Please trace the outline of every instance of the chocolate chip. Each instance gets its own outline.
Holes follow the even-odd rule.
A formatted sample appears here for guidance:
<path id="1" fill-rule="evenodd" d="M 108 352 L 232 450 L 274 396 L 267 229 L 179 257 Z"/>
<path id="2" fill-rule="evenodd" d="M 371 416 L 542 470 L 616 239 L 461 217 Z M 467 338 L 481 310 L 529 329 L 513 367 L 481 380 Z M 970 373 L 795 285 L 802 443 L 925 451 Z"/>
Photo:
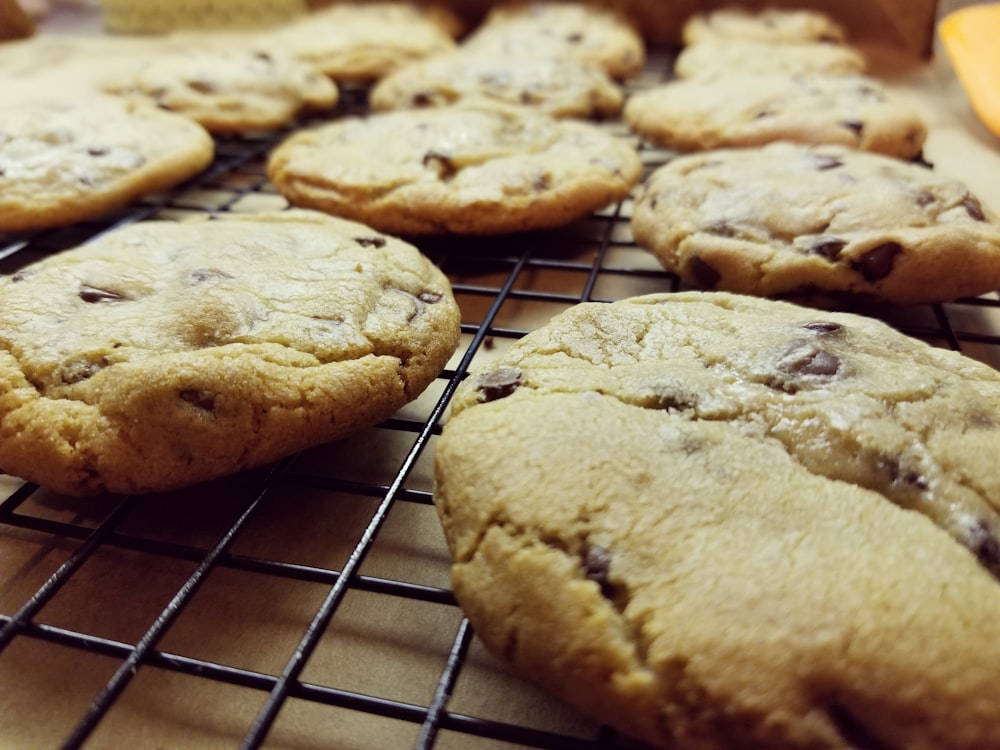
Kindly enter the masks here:
<path id="1" fill-rule="evenodd" d="M 20 282 L 29 278 L 38 272 L 33 270 L 27 269 L 21 269 L 14 273 L 11 277 L 11 282 Z"/>
<path id="2" fill-rule="evenodd" d="M 916 197 L 916 204 L 921 207 L 926 207 L 936 202 L 937 198 L 929 191 L 921 191 Z"/>
<path id="3" fill-rule="evenodd" d="M 375 236 L 373 237 L 358 237 L 354 238 L 355 242 L 364 247 L 371 247 L 380 248 L 386 246 L 386 240 L 382 237 Z"/>
<path id="4" fill-rule="evenodd" d="M 903 248 L 898 242 L 888 242 L 870 249 L 862 255 L 853 263 L 853 267 L 868 281 L 877 281 L 888 276 L 898 255 L 903 252 Z"/>
<path id="5" fill-rule="evenodd" d="M 93 157 L 105 156 L 111 151 L 105 147 L 92 147 L 87 149 L 87 154 Z"/>
<path id="6" fill-rule="evenodd" d="M 201 410 L 208 412 L 214 411 L 215 405 L 215 396 L 201 392 L 197 390 L 184 390 L 178 394 L 180 399 L 192 405 Z"/>
<path id="7" fill-rule="evenodd" d="M 425 291 L 418 294 L 418 299 L 429 304 L 434 304 L 438 302 L 442 299 L 442 295 L 440 293 L 432 291 Z"/>
<path id="8" fill-rule="evenodd" d="M 414 106 L 421 107 L 430 106 L 434 101 L 432 92 L 421 91 L 411 95 L 411 102 Z"/>
<path id="9" fill-rule="evenodd" d="M 94 362 L 81 360 L 69 363 L 62 368 L 60 372 L 60 378 L 64 384 L 70 385 L 82 382 L 89 379 L 107 365 L 107 361 L 103 359 L 99 362 Z"/>
<path id="10" fill-rule="evenodd" d="M 271 63 L 273 59 L 271 55 L 264 51 L 257 50 L 252 53 L 255 58 L 262 61 Z"/>
<path id="11" fill-rule="evenodd" d="M 508 366 L 501 366 L 495 370 L 478 375 L 476 389 L 482 394 L 484 402 L 488 402 L 504 398 L 512 394 L 519 386 L 521 382 L 521 372 L 516 368 Z"/>
<path id="12" fill-rule="evenodd" d="M 826 321 L 815 321 L 804 324 L 801 328 L 821 334 L 829 334 L 836 333 L 842 330 L 843 326 L 838 323 Z"/>
<path id="13" fill-rule="evenodd" d="M 193 90 L 205 94 L 209 94 L 217 92 L 219 90 L 217 85 L 212 82 L 204 80 L 193 80 L 191 81 L 187 81 L 187 86 Z"/>
<path id="14" fill-rule="evenodd" d="M 840 704 L 832 704 L 828 710 L 828 714 L 837 731 L 841 736 L 846 746 L 858 750 L 895 750 L 893 746 L 885 742 L 876 736 L 870 728 L 844 706 Z"/>
<path id="15" fill-rule="evenodd" d="M 581 32 L 576 32 L 571 34 L 566 37 L 567 41 L 575 44 L 580 42 L 584 40 L 584 36 Z"/>
<path id="16" fill-rule="evenodd" d="M 843 166 L 843 162 L 835 157 L 824 155 L 816 155 L 814 158 L 814 162 L 818 170 L 821 171 L 829 170 Z"/>
<path id="17" fill-rule="evenodd" d="M 835 261 L 839 256 L 842 249 L 846 246 L 847 242 L 839 238 L 831 236 L 820 236 L 814 240 L 809 249 L 810 254 L 818 255 L 830 261 Z"/>
<path id="18" fill-rule="evenodd" d="M 206 268 L 194 269 L 188 274 L 187 279 L 189 283 L 201 283 L 209 280 L 227 278 L 234 278 L 225 272 L 218 269 Z"/>
<path id="19" fill-rule="evenodd" d="M 736 232 L 732 226 L 723 220 L 710 222 L 705 228 L 706 232 L 719 236 L 730 238 L 735 236 Z"/>
<path id="20" fill-rule="evenodd" d="M 698 256 L 693 256 L 689 261 L 687 267 L 688 271 L 691 275 L 697 285 L 706 289 L 713 289 L 721 278 L 721 274 L 709 264 Z"/>
<path id="21" fill-rule="evenodd" d="M 840 125 L 860 136 L 864 129 L 864 123 L 858 120 L 852 120 L 846 120 L 841 122 Z"/>
<path id="22" fill-rule="evenodd" d="M 830 377 L 837 374 L 841 365 L 841 360 L 835 355 L 825 350 L 817 348 L 807 340 L 797 339 L 789 343 L 778 364 L 778 369 L 784 372 L 798 376 L 809 376 Z"/>
<path id="23" fill-rule="evenodd" d="M 422 160 L 423 166 L 431 168 L 436 171 L 440 179 L 447 179 L 453 176 L 458 171 L 456 166 L 449 156 L 435 151 L 427 151 Z"/>
<path id="24" fill-rule="evenodd" d="M 979 562 L 992 574 L 1000 580 L 1000 543 L 985 521 L 979 520 L 970 532 L 970 546 Z"/>
<path id="25" fill-rule="evenodd" d="M 84 301 L 90 303 L 107 302 L 120 301 L 127 298 L 123 295 L 116 292 L 87 285 L 81 285 L 78 292 L 78 296 Z"/>
<path id="26" fill-rule="evenodd" d="M 551 179 L 549 174 L 543 174 L 535 179 L 533 186 L 536 191 L 541 192 L 548 190 L 551 185 Z"/>
<path id="27" fill-rule="evenodd" d="M 986 218 L 981 205 L 977 199 L 970 195 L 963 200 L 962 205 L 966 210 L 970 217 L 977 221 L 984 222 Z"/>
<path id="28" fill-rule="evenodd" d="M 910 161 L 915 164 L 929 169 L 934 167 L 933 163 L 928 161 L 925 156 L 922 150 L 916 155 Z"/>

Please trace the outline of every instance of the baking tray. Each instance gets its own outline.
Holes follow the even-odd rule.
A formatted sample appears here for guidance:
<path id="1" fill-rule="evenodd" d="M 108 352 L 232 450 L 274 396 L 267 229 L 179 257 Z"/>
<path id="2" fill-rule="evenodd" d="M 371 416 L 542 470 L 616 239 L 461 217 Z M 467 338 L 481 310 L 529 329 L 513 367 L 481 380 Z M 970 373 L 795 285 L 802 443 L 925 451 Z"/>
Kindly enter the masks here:
<path id="1" fill-rule="evenodd" d="M 633 241 L 629 225 L 632 203 L 628 199 L 562 229 L 502 237 L 420 239 L 415 243 L 449 276 L 462 311 L 462 343 L 447 367 L 425 394 L 380 425 L 257 470 L 164 495 L 78 499 L 60 496 L 0 474 L 0 748 L 421 748 L 480 750 L 523 747 L 574 750 L 636 746 L 505 672 L 483 649 L 452 598 L 446 545 L 432 505 L 432 453 L 451 396 L 469 368 L 495 357 L 518 338 L 579 301 L 606 301 L 682 287 Z M 219 138 L 215 164 L 198 178 L 169 192 L 153 195 L 101 220 L 25 236 L 0 236 L 0 271 L 6 273 L 128 223 L 155 218 L 177 219 L 217 212 L 258 212 L 287 206 L 265 177 L 265 156 L 287 131 Z M 996 293 L 943 305 L 869 310 L 909 334 L 1000 368 L 1000 298 Z M 626 83 L 633 93 L 669 78 L 674 55 L 671 49 L 653 49 L 644 72 Z M 639 141 L 616 119 L 600 124 L 638 147 L 648 173 L 672 155 Z M 336 115 L 364 113 L 366 90 L 347 88 Z"/>

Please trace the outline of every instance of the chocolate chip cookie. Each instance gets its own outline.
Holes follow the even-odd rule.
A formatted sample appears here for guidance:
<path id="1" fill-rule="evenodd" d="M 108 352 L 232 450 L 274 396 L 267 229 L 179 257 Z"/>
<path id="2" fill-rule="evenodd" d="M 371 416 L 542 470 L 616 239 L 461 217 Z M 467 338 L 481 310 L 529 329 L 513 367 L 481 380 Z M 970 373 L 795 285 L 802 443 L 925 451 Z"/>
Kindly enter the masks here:
<path id="1" fill-rule="evenodd" d="M 594 3 L 580 3 L 537 0 L 528 0 L 521 2 L 507 2 L 494 6 L 479 27 L 462 42 L 463 49 L 506 59 L 572 57 L 600 67 L 613 77 L 621 79 L 641 71 L 645 60 L 645 47 L 642 37 L 627 19 L 613 10 Z"/>
<path id="2" fill-rule="evenodd" d="M 594 124 L 572 120 L 558 120 L 529 108 L 480 103 L 437 108 L 386 112 L 366 117 L 346 118 L 291 136 L 272 153 L 267 167 L 271 180 L 292 203 L 367 223 L 385 232 L 397 234 L 497 234 L 564 225 L 625 197 L 641 175 L 641 163 L 631 144 Z"/>
<path id="3" fill-rule="evenodd" d="M 378 111 L 406 108 L 441 106 L 469 101 L 483 100 L 532 107 L 556 117 L 602 118 L 618 114 L 624 100 L 622 89 L 601 69 L 573 58 L 510 58 L 461 51 L 451 54 L 445 54 L 409 64 L 383 78 L 370 92 L 371 109 Z"/>
<path id="4" fill-rule="evenodd" d="M 633 130 L 658 145 L 686 151 L 728 147 L 757 146 L 780 140 L 817 144 L 839 144 L 907 159 L 920 155 L 928 130 L 918 114 L 900 102 L 893 100 L 878 80 L 861 76 L 849 76 L 764 74 L 758 75 L 731 72 L 714 78 L 681 79 L 640 92 L 630 98 L 623 116 Z"/>
<path id="5" fill-rule="evenodd" d="M 733 70 L 746 74 L 784 73 L 789 74 L 822 74 L 839 75 L 863 73 L 868 65 L 864 57 L 858 50 L 848 46 L 810 42 L 790 42 L 778 44 L 746 39 L 720 39 L 711 37 L 682 49 L 675 60 L 674 75 L 683 78 L 704 75 L 725 75 Z"/>
<path id="6" fill-rule="evenodd" d="M 76 99 L 26 100 L 0 110 L 0 232 L 17 232 L 66 225 L 106 213 L 142 195 L 171 187 L 200 172 L 212 161 L 215 145 L 205 129 L 191 120 L 144 103 L 124 101 L 114 97 L 89 94 Z"/>
<path id="7" fill-rule="evenodd" d="M 847 35 L 842 25 L 823 12 L 807 9 L 765 8 L 757 11 L 736 7 L 726 7 L 693 15 L 685 23 L 682 30 L 682 39 L 685 44 L 694 44 L 709 38 L 722 39 L 746 39 L 772 43 L 803 42 L 821 42 L 840 44 L 846 42 Z"/>
<path id="8" fill-rule="evenodd" d="M 1000 226 L 962 182 L 942 177 L 924 165 L 837 146 L 806 146 L 782 142 L 758 148 L 709 151 L 681 156 L 651 174 L 637 198 L 631 222 L 636 242 L 654 252 L 666 268 L 696 287 L 773 297 L 821 294 L 866 298 L 903 305 L 946 301 L 1000 289 Z"/>
<path id="9" fill-rule="evenodd" d="M 270 44 L 287 51 L 303 62 L 315 67 L 336 81 L 375 81 L 404 64 L 432 55 L 453 50 L 456 44 L 451 32 L 454 25 L 446 21 L 442 11 L 428 12 L 415 3 L 384 0 L 376 2 L 338 2 L 316 11 L 274 32 L 269 38 Z"/>
<path id="10" fill-rule="evenodd" d="M 597 719 L 660 748 L 983 748 L 1000 746 L 1000 642 L 1000 482 L 994 466 L 1000 447 L 1000 374 L 988 366 L 909 338 L 873 319 L 738 295 L 687 292 L 576 306 L 526 337 L 460 387 L 436 450 L 436 501 L 453 558 L 453 591 L 481 639 L 500 659 Z"/>
<path id="11" fill-rule="evenodd" d="M 195 120 L 212 132 L 222 133 L 277 128 L 286 125 L 303 111 L 330 109 L 337 103 L 338 93 L 335 83 L 315 69 L 283 53 L 267 49 L 265 45 L 221 47 L 202 37 L 200 46 L 193 40 L 165 52 L 148 56 L 135 72 L 119 76 L 105 82 L 103 87 L 109 93 L 145 99 L 165 110 L 176 112 Z"/>
<path id="12" fill-rule="evenodd" d="M 0 470 L 67 494 L 151 492 L 172 489 L 257 466 L 378 422 L 421 393 L 440 371 L 459 342 L 459 314 L 445 276 L 412 246 L 362 225 L 306 211 L 229 216 L 213 221 L 138 223 L 0 278 Z"/>

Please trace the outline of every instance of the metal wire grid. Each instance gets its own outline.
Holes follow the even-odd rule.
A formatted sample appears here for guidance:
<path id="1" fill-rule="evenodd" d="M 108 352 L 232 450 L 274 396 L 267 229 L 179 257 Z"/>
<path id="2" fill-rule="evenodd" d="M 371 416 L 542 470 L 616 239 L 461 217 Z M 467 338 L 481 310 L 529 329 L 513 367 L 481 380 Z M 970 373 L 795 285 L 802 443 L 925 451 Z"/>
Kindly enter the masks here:
<path id="1" fill-rule="evenodd" d="M 461 349 L 417 407 L 407 408 L 368 433 L 375 451 L 392 444 L 384 472 L 359 471 L 350 454 L 343 462 L 297 456 L 224 482 L 222 510 L 211 505 L 213 488 L 174 493 L 170 498 L 108 497 L 67 505 L 34 486 L 10 479 L 8 495 L 0 505 L 0 546 L 5 535 L 29 534 L 41 544 L 69 547 L 64 559 L 29 595 L 0 609 L 0 663 L 15 644 L 30 641 L 48 649 L 69 648 L 71 664 L 85 654 L 106 657 L 114 666 L 62 735 L 64 748 L 81 748 L 97 733 L 125 692 L 144 672 L 159 670 L 256 692 L 261 697 L 244 726 L 241 748 L 263 747 L 282 714 L 295 705 L 334 707 L 404 726 L 400 748 L 530 747 L 566 750 L 627 747 L 629 742 L 610 730 L 592 726 L 555 730 L 513 717 L 492 718 L 453 704 L 457 683 L 473 666 L 474 635 L 457 608 L 446 582 L 430 583 L 365 572 L 393 514 L 403 507 L 433 510 L 426 465 L 450 397 L 472 363 L 497 353 L 545 317 L 584 300 L 607 301 L 647 291 L 677 290 L 679 283 L 633 243 L 628 228 L 630 202 L 626 201 L 563 230 L 491 239 L 442 239 L 419 242 L 421 249 L 448 274 L 463 312 Z M 309 678 L 309 664 L 349 598 L 361 592 L 434 609 L 447 621 L 433 686 L 423 701 L 397 699 Z M 261 669 L 171 650 L 169 634 L 211 579 L 223 573 L 294 587 L 304 583 L 322 588 L 287 658 L 275 669 Z M 191 212 L 257 210 L 284 205 L 264 177 L 264 158 L 283 133 L 266 133 L 259 136 L 219 139 L 216 164 L 198 179 L 174 191 L 149 198 L 107 219 L 23 238 L 0 238 L 0 271 L 8 273 L 42 256 L 77 244 L 127 222 Z M 101 636 L 98 628 L 66 627 L 47 620 L 45 609 L 108 549 L 181 564 L 186 568 L 165 605 L 131 639 Z M 242 552 L 239 541 L 252 526 L 270 523 L 272 498 L 281 497 L 284 514 L 317 493 L 325 502 L 363 505 L 339 566 L 310 564 L 279 555 Z M 1000 298 L 993 294 L 950 304 L 879 312 L 901 330 L 1000 367 Z M 147 515 L 180 527 L 187 512 L 203 530 L 192 539 L 150 533 Z M 653 53 L 646 73 L 630 83 L 632 91 L 663 79 L 669 74 L 671 54 Z M 364 111 L 364 91 L 344 91 L 342 113 Z M 670 155 L 640 143 L 645 163 L 652 170 Z M 239 639 L 242 624 L 234 619 L 226 621 Z M 606 123 L 626 138 L 631 137 L 619 123 Z M 127 609 L 129 600 L 111 603 Z M 367 747 L 362 736 L 354 746 Z"/>

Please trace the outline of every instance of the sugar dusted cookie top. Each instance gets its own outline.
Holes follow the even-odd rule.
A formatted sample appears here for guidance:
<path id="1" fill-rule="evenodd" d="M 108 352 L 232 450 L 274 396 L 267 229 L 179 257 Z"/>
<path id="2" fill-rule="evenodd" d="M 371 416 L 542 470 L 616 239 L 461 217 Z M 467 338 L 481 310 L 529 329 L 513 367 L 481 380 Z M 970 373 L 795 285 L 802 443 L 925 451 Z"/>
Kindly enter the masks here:
<path id="1" fill-rule="evenodd" d="M 641 92 L 630 98 L 624 113 L 625 120 L 635 131 L 661 146 L 687 151 L 713 148 L 757 146 L 780 140 L 817 144 L 837 144 L 909 159 L 919 155 L 926 137 L 926 125 L 912 109 L 892 98 L 877 80 L 862 76 L 751 74 L 732 72 L 709 78 L 680 79 Z"/>
<path id="2" fill-rule="evenodd" d="M 616 78 L 624 78 L 642 69 L 645 58 L 645 47 L 641 35 L 624 18 L 613 11 L 594 4 L 537 0 L 527 0 L 523 2 L 502 3 L 493 7 L 483 22 L 463 43 L 463 49 L 510 59 L 569 56 L 597 65 Z"/>
<path id="3" fill-rule="evenodd" d="M 593 124 L 569 120 L 557 120 L 528 108 L 485 104 L 387 112 L 361 118 L 347 118 L 291 136 L 272 153 L 268 166 L 269 178 L 292 203 L 365 222 L 384 231 L 399 234 L 497 234 L 564 225 L 625 197 L 641 175 L 641 164 L 632 145 Z"/>
<path id="4" fill-rule="evenodd" d="M 139 63 L 136 72 L 119 76 L 105 83 L 105 90 L 111 93 L 148 99 L 161 108 L 190 117 L 213 132 L 235 132 L 283 127 L 303 110 L 330 109 L 336 104 L 338 96 L 337 86 L 319 71 L 283 53 L 257 46 L 209 46 L 195 47 L 193 43 L 181 50 L 174 49 L 148 57 Z"/>
<path id="5" fill-rule="evenodd" d="M 436 450 L 436 501 L 452 554 L 454 592 L 480 638 L 500 659 L 594 717 L 659 748 L 978 748 L 1000 746 L 1000 649 L 996 637 L 1000 611 L 1000 484 L 994 466 L 1000 443 L 1000 373 L 982 364 L 906 337 L 871 318 L 833 314 L 762 299 L 714 293 L 684 293 L 578 305 L 535 331 L 461 385 Z"/>
<path id="6" fill-rule="evenodd" d="M 922 165 L 838 146 L 807 146 L 782 142 L 755 149 L 729 149 L 701 152 L 677 158 L 650 175 L 636 201 L 631 221 L 636 241 L 656 254 L 665 266 L 693 286 L 772 297 L 823 294 L 855 296 L 904 305 L 946 301 L 1000 289 L 1000 227 L 963 183 L 939 175 Z"/>
<path id="7" fill-rule="evenodd" d="M 402 108 L 437 106 L 480 100 L 533 107 L 556 117 L 604 117 L 618 114 L 624 99 L 623 91 L 602 69 L 573 58 L 513 58 L 464 51 L 440 55 L 404 66 L 380 81 L 371 92 L 370 102 L 373 109 L 379 111 Z"/>
<path id="8" fill-rule="evenodd" d="M 103 214 L 146 193 L 168 188 L 200 172 L 213 160 L 214 144 L 205 129 L 188 119 L 145 103 L 126 101 L 93 93 L 73 99 L 19 101 L 17 105 L 0 109 L 0 232 L 13 232 L 60 226 Z"/>
<path id="9" fill-rule="evenodd" d="M 819 73 L 836 75 L 864 73 L 867 65 L 864 56 L 853 47 L 812 42 L 804 42 L 776 44 L 761 41 L 737 39 L 720 39 L 711 37 L 682 49 L 675 62 L 674 71 L 678 77 L 691 77 L 705 75 L 723 75 L 737 71 L 743 74 L 772 73 L 805 74 Z"/>
<path id="10" fill-rule="evenodd" d="M 696 13 L 685 24 L 681 33 L 684 44 L 694 44 L 709 38 L 728 39 L 743 39 L 774 43 L 797 42 L 845 43 L 846 34 L 842 26 L 824 13 L 809 9 L 790 9 L 766 8 L 759 11 L 753 11 L 737 7 L 727 7 L 704 13 Z"/>
<path id="11" fill-rule="evenodd" d="M 373 81 L 408 62 L 454 49 L 455 45 L 450 26 L 436 14 L 425 11 L 413 3 L 386 0 L 378 2 L 339 2 L 314 12 L 276 31 L 269 38 L 273 44 L 307 63 L 316 67 L 336 81 Z"/>
<path id="12" fill-rule="evenodd" d="M 446 277 L 412 246 L 361 225 L 312 212 L 292 211 L 273 214 L 229 215 L 214 221 L 137 223 L 0 279 L 0 468 L 63 493 L 148 492 L 175 488 L 256 466 L 376 423 L 418 395 L 437 376 L 458 343 L 459 315 Z"/>

